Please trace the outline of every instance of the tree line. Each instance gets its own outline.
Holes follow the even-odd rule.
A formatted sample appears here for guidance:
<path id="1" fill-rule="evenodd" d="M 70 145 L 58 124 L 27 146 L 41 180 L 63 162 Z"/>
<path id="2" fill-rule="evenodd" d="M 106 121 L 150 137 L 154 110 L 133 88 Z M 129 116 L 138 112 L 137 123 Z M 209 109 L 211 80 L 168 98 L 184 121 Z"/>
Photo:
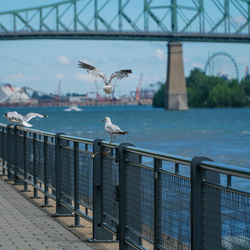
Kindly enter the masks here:
<path id="1" fill-rule="evenodd" d="M 191 71 L 190 75 L 186 78 L 186 82 L 188 99 L 188 103 L 189 107 L 241 107 L 250 106 L 250 77 L 239 80 L 228 80 L 222 77 L 208 76 L 200 69 L 196 68 Z M 164 107 L 165 101 L 165 85 L 167 84 L 162 84 L 159 90 L 155 94 L 153 100 L 153 107 Z"/>

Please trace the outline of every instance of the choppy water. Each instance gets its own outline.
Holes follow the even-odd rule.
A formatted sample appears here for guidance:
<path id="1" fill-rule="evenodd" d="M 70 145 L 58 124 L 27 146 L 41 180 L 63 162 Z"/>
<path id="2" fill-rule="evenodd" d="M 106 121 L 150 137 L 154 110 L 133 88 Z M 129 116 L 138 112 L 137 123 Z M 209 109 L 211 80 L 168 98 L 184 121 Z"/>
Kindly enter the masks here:
<path id="1" fill-rule="evenodd" d="M 83 111 L 79 112 L 64 112 L 65 107 L 13 108 L 0 108 L 0 114 L 9 111 L 15 110 L 23 114 L 30 112 L 38 112 L 48 114 L 49 118 L 32 120 L 33 127 L 41 130 L 53 132 L 62 132 L 71 135 L 88 138 L 101 138 L 109 140 L 109 136 L 104 131 L 104 124 L 102 120 L 105 116 L 109 116 L 114 124 L 118 125 L 124 130 L 130 131 L 127 135 L 117 137 L 117 142 L 129 142 L 141 147 L 154 150 L 182 155 L 191 157 L 199 155 L 207 156 L 217 162 L 250 168 L 250 108 L 206 109 L 191 109 L 187 111 L 166 111 L 148 106 L 94 106 L 90 107 L 82 107 Z M 1 122 L 6 123 L 5 119 L 1 116 Z"/>

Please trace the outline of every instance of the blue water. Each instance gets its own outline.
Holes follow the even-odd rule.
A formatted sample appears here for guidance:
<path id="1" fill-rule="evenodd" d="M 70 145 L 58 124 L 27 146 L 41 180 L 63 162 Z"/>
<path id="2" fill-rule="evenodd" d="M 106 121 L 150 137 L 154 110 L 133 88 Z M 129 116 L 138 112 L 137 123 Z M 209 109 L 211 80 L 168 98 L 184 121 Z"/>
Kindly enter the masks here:
<path id="1" fill-rule="evenodd" d="M 67 134 L 87 138 L 102 138 L 108 140 L 110 139 L 109 135 L 105 133 L 102 120 L 105 116 L 109 116 L 114 124 L 119 125 L 123 130 L 127 130 L 129 134 L 118 136 L 116 142 L 130 142 L 137 146 L 149 149 L 193 157 L 199 155 L 207 156 L 217 162 L 249 168 L 250 168 L 250 108 L 206 109 L 190 109 L 187 111 L 166 111 L 162 109 L 157 109 L 150 106 L 93 106 L 89 107 L 82 107 L 83 111 L 79 112 L 67 112 L 63 111 L 65 107 L 43 107 L 21 108 L 0 108 L 0 114 L 9 111 L 15 110 L 23 114 L 30 112 L 36 112 L 48 114 L 48 118 L 32 120 L 33 128 L 53 132 L 63 132 Z M 6 121 L 1 115 L 1 122 L 6 123 Z"/>

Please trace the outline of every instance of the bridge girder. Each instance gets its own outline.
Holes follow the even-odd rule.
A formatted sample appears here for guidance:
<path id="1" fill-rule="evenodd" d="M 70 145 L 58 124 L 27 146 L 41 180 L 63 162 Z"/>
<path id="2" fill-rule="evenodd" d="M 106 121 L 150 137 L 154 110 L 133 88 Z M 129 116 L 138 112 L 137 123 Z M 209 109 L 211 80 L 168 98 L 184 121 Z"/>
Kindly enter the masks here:
<path id="1" fill-rule="evenodd" d="M 69 0 L 58 3 L 12 11 L 0 12 L 0 39 L 33 39 L 37 38 L 74 39 L 86 39 L 151 40 L 163 41 L 172 39 L 184 41 L 229 42 L 250 42 L 250 0 L 214 0 L 210 1 L 198 0 L 110 0 Z"/>

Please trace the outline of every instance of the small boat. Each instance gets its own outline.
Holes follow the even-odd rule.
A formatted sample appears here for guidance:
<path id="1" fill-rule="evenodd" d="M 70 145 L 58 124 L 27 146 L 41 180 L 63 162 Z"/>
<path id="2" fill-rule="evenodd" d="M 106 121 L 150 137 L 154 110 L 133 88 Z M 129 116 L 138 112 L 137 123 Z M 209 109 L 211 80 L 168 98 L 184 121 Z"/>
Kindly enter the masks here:
<path id="1" fill-rule="evenodd" d="M 73 104 L 68 108 L 63 110 L 66 111 L 68 112 L 69 111 L 81 111 L 83 110 L 76 105 L 77 104 Z"/>

